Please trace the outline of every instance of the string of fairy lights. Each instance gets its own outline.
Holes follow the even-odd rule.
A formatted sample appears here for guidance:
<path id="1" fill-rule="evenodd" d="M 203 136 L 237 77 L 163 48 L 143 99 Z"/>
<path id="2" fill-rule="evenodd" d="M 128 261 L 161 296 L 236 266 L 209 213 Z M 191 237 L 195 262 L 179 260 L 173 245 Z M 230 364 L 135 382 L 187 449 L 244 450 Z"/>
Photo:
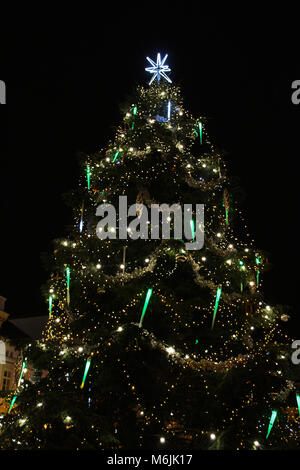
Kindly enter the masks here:
<path id="1" fill-rule="evenodd" d="M 278 428 L 282 427 L 282 443 L 297 435 L 295 429 L 279 423 L 277 410 L 273 408 L 274 397 L 279 397 L 275 387 L 264 392 L 265 415 L 258 420 L 255 435 L 247 433 L 247 424 L 242 411 L 255 403 L 256 383 L 249 383 L 244 397 L 238 407 L 228 406 L 209 386 L 208 371 L 217 374 L 264 363 L 266 367 L 277 367 L 276 376 L 281 377 L 280 363 L 266 356 L 266 351 L 278 342 L 280 312 L 264 302 L 261 292 L 262 274 L 266 261 L 264 254 L 255 249 L 239 209 L 224 191 L 229 185 L 225 162 L 208 137 L 206 119 L 202 117 L 195 119 L 184 107 L 179 87 L 162 83 L 146 89 L 137 87 L 137 101 L 130 106 L 116 132 L 115 138 L 105 148 L 86 158 L 82 165 L 78 191 L 74 197 L 78 203 L 74 210 L 75 222 L 69 238 L 56 240 L 53 256 L 56 270 L 48 282 L 45 294 L 48 302 L 49 320 L 43 339 L 37 346 L 44 352 L 55 346 L 52 360 L 48 368 L 47 391 L 63 388 L 62 382 L 54 383 L 50 376 L 60 367 L 69 386 L 82 393 L 93 393 L 86 391 L 90 376 L 97 373 L 111 361 L 111 350 L 128 328 L 139 328 L 139 338 L 150 342 L 152 347 L 164 354 L 178 375 L 172 380 L 165 380 L 159 402 L 149 408 L 139 391 L 136 377 L 125 361 L 118 357 L 116 364 L 134 401 L 139 432 L 138 446 L 143 447 L 145 434 L 154 421 L 161 431 L 157 438 L 162 446 L 175 436 L 179 429 L 188 440 L 203 438 L 206 446 L 210 446 L 233 421 L 240 420 L 242 438 L 237 448 L 259 448 L 268 440 L 275 422 Z M 162 181 L 172 188 L 171 201 L 183 203 L 182 194 L 192 190 L 205 202 L 205 244 L 203 250 L 187 252 L 179 240 L 144 240 L 144 248 L 138 251 L 130 240 L 117 241 L 117 231 L 101 242 L 96 235 L 97 220 L 92 220 L 99 202 L 115 203 L 118 195 L 129 194 L 134 203 L 139 189 L 147 187 L 154 201 L 158 196 L 151 194 L 153 181 Z M 163 416 L 162 411 L 175 393 L 187 370 L 200 377 L 203 385 L 202 392 L 224 410 L 223 418 L 215 428 L 186 429 L 178 424 L 182 421 L 178 411 L 171 410 L 168 417 Z M 209 301 L 204 305 L 176 296 L 164 283 L 184 266 L 189 266 L 191 289 L 209 290 Z M 102 296 L 119 287 L 131 286 L 137 281 L 148 285 L 142 290 L 135 290 L 130 299 L 121 305 L 117 302 L 108 311 Z M 168 326 L 170 338 L 178 338 L 177 344 L 168 344 L 148 329 L 153 302 Z M 219 342 L 223 345 L 215 345 L 213 341 L 205 349 L 200 347 L 199 339 L 205 331 L 220 330 Z M 12 420 L 21 388 L 27 387 L 23 377 L 27 364 L 23 361 L 17 391 L 11 398 L 9 412 Z M 19 430 L 17 443 L 25 439 L 30 425 L 30 415 L 16 420 Z M 93 316 L 79 332 L 72 331 L 71 322 L 88 318 L 89 312 L 93 312 Z M 72 358 L 79 361 L 82 375 L 78 381 L 77 367 L 65 374 L 65 368 Z M 67 430 L 74 428 L 74 420 L 67 410 L 60 416 Z M 234 220 L 243 222 L 246 241 L 235 235 Z M 92 424 L 98 446 L 103 447 L 100 426 Z M 254 344 L 252 335 L 258 329 L 263 330 L 263 338 Z M 104 327 L 110 332 L 109 336 L 94 340 Z M 136 344 L 126 348 L 126 352 L 138 352 L 140 346 Z M 40 411 L 44 404 L 40 395 L 34 407 Z M 237 344 L 243 352 L 237 355 Z M 86 438 L 82 438 L 81 445 L 86 445 Z M 280 344 L 288 338 L 283 334 Z M 44 430 L 52 424 L 44 423 Z M 298 409 L 300 399 L 296 393 Z M 38 436 L 36 440 L 39 449 L 40 441 Z"/>

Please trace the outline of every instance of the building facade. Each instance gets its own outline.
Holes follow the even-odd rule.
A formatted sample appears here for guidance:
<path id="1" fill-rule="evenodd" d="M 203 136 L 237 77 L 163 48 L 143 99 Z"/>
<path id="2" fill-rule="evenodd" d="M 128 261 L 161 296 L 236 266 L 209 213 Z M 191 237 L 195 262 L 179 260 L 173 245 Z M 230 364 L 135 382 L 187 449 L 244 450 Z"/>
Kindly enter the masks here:
<path id="1" fill-rule="evenodd" d="M 22 338 L 26 338 L 36 340 L 40 338 L 48 318 L 47 316 L 40 316 L 23 318 L 9 319 L 9 315 L 5 310 L 5 305 L 7 298 L 0 296 L 0 392 L 13 391 L 17 388 L 22 361 L 22 351 L 18 351 L 11 342 L 11 340 Z M 6 399 L 0 397 L 0 415 L 6 413 L 8 409 L 8 404 Z M 33 372 L 29 366 L 28 370 L 23 377 L 28 378 Z"/>
<path id="2" fill-rule="evenodd" d="M 5 306 L 6 298 L 0 296 L 0 391 L 8 391 L 16 389 L 17 385 L 17 381 L 16 374 L 17 367 L 16 366 L 19 360 L 20 356 L 20 352 L 15 349 L 10 343 L 6 335 L 2 335 L 2 327 L 3 323 L 7 321 L 9 314 L 5 312 Z M 7 412 L 7 405 L 6 400 L 0 397 L 0 414 Z"/>

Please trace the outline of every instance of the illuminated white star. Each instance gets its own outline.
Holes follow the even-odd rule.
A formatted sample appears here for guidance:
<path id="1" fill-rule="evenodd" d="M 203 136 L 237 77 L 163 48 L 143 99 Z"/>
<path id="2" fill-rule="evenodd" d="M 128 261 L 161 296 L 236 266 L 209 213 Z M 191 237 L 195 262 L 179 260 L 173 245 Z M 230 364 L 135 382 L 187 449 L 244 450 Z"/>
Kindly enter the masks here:
<path id="1" fill-rule="evenodd" d="M 165 72 L 170 72 L 171 70 L 168 65 L 164 65 L 166 59 L 167 59 L 168 55 L 167 53 L 161 62 L 161 57 L 159 52 L 157 55 L 157 59 L 156 63 L 151 59 L 148 56 L 147 59 L 152 66 L 150 67 L 145 68 L 146 71 L 153 74 L 153 75 L 149 83 L 150 86 L 152 82 L 153 82 L 156 77 L 159 83 L 160 81 L 161 76 L 170 83 L 172 83 L 172 82 Z"/>

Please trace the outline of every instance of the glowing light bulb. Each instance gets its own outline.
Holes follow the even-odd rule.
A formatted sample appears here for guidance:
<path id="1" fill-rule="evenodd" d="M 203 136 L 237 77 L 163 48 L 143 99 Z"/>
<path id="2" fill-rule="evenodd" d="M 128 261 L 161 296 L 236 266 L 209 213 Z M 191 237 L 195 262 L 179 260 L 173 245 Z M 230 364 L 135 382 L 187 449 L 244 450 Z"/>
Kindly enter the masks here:
<path id="1" fill-rule="evenodd" d="M 215 440 L 216 438 L 216 436 L 213 432 L 211 435 L 210 433 L 210 438 L 211 440 Z"/>
<path id="2" fill-rule="evenodd" d="M 166 348 L 166 351 L 170 354 L 174 354 L 175 353 L 175 349 L 173 347 L 170 347 Z"/>

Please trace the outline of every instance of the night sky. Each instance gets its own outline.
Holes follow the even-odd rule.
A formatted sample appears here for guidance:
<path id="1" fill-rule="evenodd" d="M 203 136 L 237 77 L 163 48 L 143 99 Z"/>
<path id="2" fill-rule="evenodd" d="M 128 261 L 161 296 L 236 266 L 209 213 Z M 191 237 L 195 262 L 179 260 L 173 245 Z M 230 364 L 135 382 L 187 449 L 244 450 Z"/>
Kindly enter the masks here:
<path id="1" fill-rule="evenodd" d="M 238 176 L 247 196 L 241 209 L 257 248 L 269 251 L 273 269 L 264 275 L 264 291 L 268 302 L 290 305 L 289 313 L 296 316 L 298 312 L 299 278 L 296 269 L 299 263 L 298 243 L 299 191 L 298 161 L 300 157 L 300 107 L 291 103 L 292 82 L 300 78 L 299 53 L 299 26 L 297 18 L 245 18 L 233 19 L 203 16 L 192 9 L 189 14 L 178 13 L 178 19 L 157 15 L 155 21 L 146 20 L 141 9 L 137 21 L 129 13 L 99 18 L 86 14 L 74 21 L 50 20 L 43 16 L 31 27 L 19 28 L 18 23 L 10 30 L 6 68 L 2 68 L 0 78 L 7 84 L 7 104 L 1 107 L 1 197 L 0 294 L 8 298 L 7 311 L 14 317 L 47 314 L 47 305 L 41 296 L 40 286 L 48 278 L 40 260 L 40 253 L 51 250 L 51 239 L 65 235 L 65 228 L 72 220 L 71 210 L 62 202 L 62 194 L 77 185 L 79 172 L 76 155 L 79 151 L 92 152 L 105 146 L 121 119 L 119 106 L 138 84 L 147 85 L 150 76 L 143 70 L 148 64 L 145 58 L 167 53 L 173 82 L 181 86 L 186 106 L 195 116 L 204 115 L 209 118 L 208 131 L 212 141 L 226 153 L 227 166 L 231 174 Z"/>

